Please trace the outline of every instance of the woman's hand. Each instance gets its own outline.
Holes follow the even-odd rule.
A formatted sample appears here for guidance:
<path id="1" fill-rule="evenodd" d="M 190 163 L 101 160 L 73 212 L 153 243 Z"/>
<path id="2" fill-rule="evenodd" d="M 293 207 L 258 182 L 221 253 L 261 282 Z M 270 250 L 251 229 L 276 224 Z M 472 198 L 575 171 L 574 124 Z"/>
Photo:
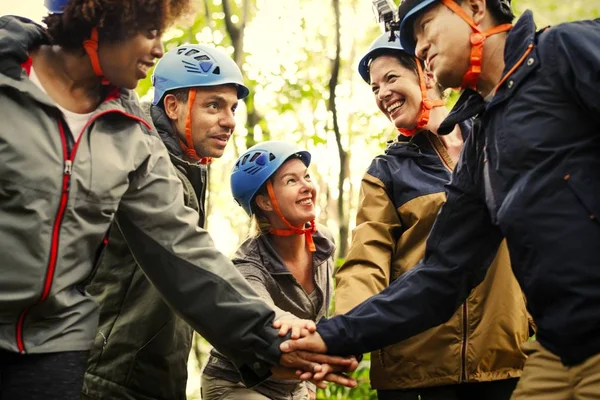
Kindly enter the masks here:
<path id="1" fill-rule="evenodd" d="M 279 336 L 286 336 L 291 329 L 291 339 L 297 339 L 307 334 L 316 332 L 316 326 L 315 322 L 311 320 L 297 319 L 291 319 L 283 317 L 273 323 L 273 327 L 276 329 L 279 329 Z"/>

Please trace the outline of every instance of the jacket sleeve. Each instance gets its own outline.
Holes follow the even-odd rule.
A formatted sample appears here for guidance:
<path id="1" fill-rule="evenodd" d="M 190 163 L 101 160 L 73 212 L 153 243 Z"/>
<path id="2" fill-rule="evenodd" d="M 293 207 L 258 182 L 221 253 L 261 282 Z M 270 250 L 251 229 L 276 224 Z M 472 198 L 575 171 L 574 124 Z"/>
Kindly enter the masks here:
<path id="1" fill-rule="evenodd" d="M 579 103 L 590 112 L 591 116 L 600 121 L 600 86 L 600 53 L 599 49 L 600 37 L 600 17 L 599 19 L 562 24 L 548 31 L 551 47 L 549 54 L 552 59 L 550 65 L 555 65 L 558 71 L 559 80 L 567 90 L 572 92 Z"/>
<path id="2" fill-rule="evenodd" d="M 270 294 L 265 281 L 265 276 L 260 272 L 263 272 L 254 265 L 250 263 L 243 263 L 235 265 L 241 273 L 258 295 L 263 300 L 275 311 L 275 321 L 281 318 L 290 319 L 298 319 L 296 316 L 276 306 Z"/>
<path id="3" fill-rule="evenodd" d="M 129 187 L 123 197 L 116 218 L 118 224 L 137 263 L 166 300 L 194 329 L 234 363 L 248 386 L 252 386 L 267 378 L 270 374 L 270 366 L 278 363 L 281 355 L 279 348 L 282 339 L 271 325 L 275 315 L 272 309 L 261 300 L 228 258 L 216 249 L 208 233 L 197 226 L 198 213 L 184 205 L 182 185 L 163 145 L 157 137 L 149 135 L 145 144 L 149 147 L 142 153 L 147 155 L 130 178 Z"/>
<path id="4" fill-rule="evenodd" d="M 459 164 L 447 189 L 447 203 L 443 206 L 427 241 L 425 257 L 416 267 L 396 279 L 380 294 L 372 297 L 345 315 L 340 315 L 319 323 L 317 327 L 331 354 L 362 354 L 403 340 L 448 320 L 476 285 L 482 281 L 502 239 L 501 231 L 492 224 L 485 204 L 481 199 L 465 160 L 476 156 L 463 154 Z"/>
<path id="5" fill-rule="evenodd" d="M 336 314 L 344 314 L 368 298 L 380 292 L 390 285 L 391 275 L 391 260 L 395 250 L 397 238 L 401 231 L 402 226 L 398 215 L 382 181 L 367 173 L 362 179 L 356 223 L 350 247 L 345 261 L 336 273 L 336 293 L 335 310 Z"/>

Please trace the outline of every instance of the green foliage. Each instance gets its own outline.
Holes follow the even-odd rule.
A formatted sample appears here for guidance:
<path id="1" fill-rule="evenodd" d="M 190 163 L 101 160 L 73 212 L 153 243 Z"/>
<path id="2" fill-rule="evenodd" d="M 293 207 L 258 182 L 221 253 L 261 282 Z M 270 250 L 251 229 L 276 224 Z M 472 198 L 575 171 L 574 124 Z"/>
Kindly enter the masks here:
<path id="1" fill-rule="evenodd" d="M 329 384 L 326 389 L 318 389 L 316 398 L 320 400 L 341 399 L 372 400 L 377 400 L 377 395 L 375 390 L 371 389 L 369 380 L 370 360 L 362 360 L 358 368 L 352 375 L 358 381 L 358 385 L 352 389 L 335 385 Z"/>

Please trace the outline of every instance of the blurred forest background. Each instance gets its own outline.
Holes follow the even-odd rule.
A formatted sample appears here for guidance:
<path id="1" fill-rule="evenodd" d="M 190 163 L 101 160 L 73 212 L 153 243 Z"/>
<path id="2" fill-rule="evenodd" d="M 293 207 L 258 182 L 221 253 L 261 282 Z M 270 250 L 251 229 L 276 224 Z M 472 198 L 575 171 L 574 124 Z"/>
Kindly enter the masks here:
<path id="1" fill-rule="evenodd" d="M 196 13 L 181 21 L 163 36 L 166 51 L 184 43 L 206 43 L 222 48 L 231 55 L 242 69 L 251 94 L 238 109 L 236 131 L 223 157 L 210 165 L 209 208 L 208 229 L 220 250 L 230 255 L 249 233 L 249 221 L 243 210 L 234 203 L 229 189 L 229 174 L 234 160 L 250 146 L 263 140 L 274 139 L 294 141 L 313 153 L 312 175 L 319 188 L 318 220 L 329 227 L 336 237 L 338 264 L 345 257 L 354 224 L 360 181 L 372 158 L 383 151 L 386 142 L 397 134 L 385 117 L 378 112 L 370 89 L 356 72 L 357 63 L 373 39 L 382 32 L 374 19 L 370 0 L 196 0 Z M 512 0 L 517 17 L 528 8 L 532 10 L 539 28 L 567 21 L 600 18 L 600 2 L 584 0 Z M 332 386 L 317 393 L 318 399 L 377 399 L 368 382 L 369 360 L 367 356 L 356 373 L 360 383 L 358 387 L 352 390 Z M 210 346 L 197 335 L 189 364 L 188 399 L 200 399 L 200 371 Z M 0 14 L 13 13 L 24 15 L 39 21 L 45 12 L 42 0 L 28 0 L 19 3 L 0 0 Z M 139 83 L 137 91 L 143 101 L 152 99 L 150 77 Z"/>

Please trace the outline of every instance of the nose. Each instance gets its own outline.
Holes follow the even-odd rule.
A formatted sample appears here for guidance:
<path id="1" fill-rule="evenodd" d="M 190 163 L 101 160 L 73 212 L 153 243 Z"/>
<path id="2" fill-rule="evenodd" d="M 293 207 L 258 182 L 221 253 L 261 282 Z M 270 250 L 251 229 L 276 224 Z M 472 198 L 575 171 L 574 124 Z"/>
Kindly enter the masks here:
<path id="1" fill-rule="evenodd" d="M 151 49 L 151 54 L 154 58 L 161 59 L 164 54 L 164 49 L 160 35 L 159 37 L 158 35 L 153 44 L 152 51 Z"/>
<path id="2" fill-rule="evenodd" d="M 301 189 L 302 193 L 306 193 L 312 191 L 314 187 L 312 180 L 309 180 L 305 178 L 303 178 L 301 179 L 302 187 Z"/>
<path id="3" fill-rule="evenodd" d="M 383 101 L 390 97 L 391 95 L 391 91 L 388 85 L 384 83 L 379 87 L 379 89 L 377 95 L 377 97 L 379 101 Z"/>
<path id="4" fill-rule="evenodd" d="M 235 129 L 236 123 L 233 111 L 229 110 L 228 109 L 220 120 L 220 125 L 231 133 Z"/>
<path id="5" fill-rule="evenodd" d="M 427 58 L 427 53 L 429 48 L 429 44 L 423 39 L 419 40 L 418 38 L 416 39 L 415 54 L 418 58 L 422 60 L 426 60 Z"/>

